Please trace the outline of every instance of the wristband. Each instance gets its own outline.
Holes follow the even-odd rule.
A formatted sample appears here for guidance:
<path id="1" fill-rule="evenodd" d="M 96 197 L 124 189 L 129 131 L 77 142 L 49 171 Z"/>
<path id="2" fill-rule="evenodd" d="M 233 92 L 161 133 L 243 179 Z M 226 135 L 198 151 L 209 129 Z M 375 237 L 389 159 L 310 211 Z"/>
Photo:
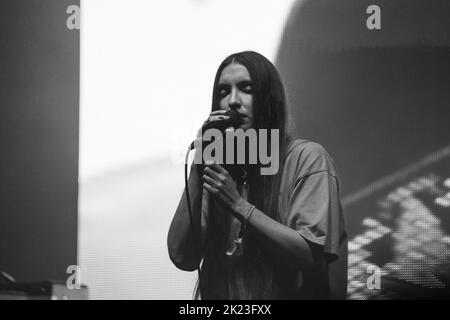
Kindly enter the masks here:
<path id="1" fill-rule="evenodd" d="M 246 215 L 246 217 L 243 223 L 241 223 L 241 228 L 239 233 L 237 237 L 234 241 L 234 248 L 226 252 L 227 255 L 232 256 L 242 256 L 243 254 L 243 249 L 242 245 L 243 239 L 245 235 L 245 232 L 248 222 L 256 207 L 253 204 L 250 209 L 248 211 Z"/>

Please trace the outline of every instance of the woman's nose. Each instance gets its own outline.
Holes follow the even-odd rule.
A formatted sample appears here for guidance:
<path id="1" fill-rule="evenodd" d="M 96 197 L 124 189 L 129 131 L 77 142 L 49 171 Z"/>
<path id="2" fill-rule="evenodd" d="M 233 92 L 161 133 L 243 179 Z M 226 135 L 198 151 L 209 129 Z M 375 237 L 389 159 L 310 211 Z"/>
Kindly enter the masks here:
<path id="1" fill-rule="evenodd" d="M 238 98 L 237 90 L 232 90 L 228 104 L 230 109 L 235 109 L 240 107 L 241 105 L 241 104 Z"/>
<path id="2" fill-rule="evenodd" d="M 236 110 L 240 108 L 241 106 L 241 104 L 240 103 L 236 101 L 237 102 L 229 103 L 229 109 Z"/>

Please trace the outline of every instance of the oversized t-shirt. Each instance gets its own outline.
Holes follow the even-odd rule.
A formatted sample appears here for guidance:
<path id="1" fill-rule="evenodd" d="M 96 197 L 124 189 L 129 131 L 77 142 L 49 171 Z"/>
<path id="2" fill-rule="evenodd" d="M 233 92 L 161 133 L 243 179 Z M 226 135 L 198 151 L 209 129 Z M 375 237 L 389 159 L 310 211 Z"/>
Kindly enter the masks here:
<path id="1" fill-rule="evenodd" d="M 298 291 L 299 298 L 314 298 L 345 299 L 347 287 L 347 244 L 344 220 L 339 193 L 339 184 L 335 166 L 330 156 L 322 146 L 316 143 L 304 140 L 295 140 L 289 147 L 288 154 L 282 176 L 279 201 L 281 222 L 296 231 L 307 240 L 322 247 L 327 257 L 327 265 L 322 271 L 302 274 L 300 287 Z"/>
<path id="2" fill-rule="evenodd" d="M 307 272 L 298 270 L 294 273 L 281 271 L 277 279 L 286 289 L 277 297 L 284 299 L 345 299 L 347 287 L 347 240 L 343 215 L 339 193 L 339 184 L 335 166 L 330 156 L 320 144 L 305 140 L 295 140 L 290 143 L 281 179 L 279 198 L 279 222 L 297 231 L 299 235 L 305 239 L 314 246 L 319 246 L 326 256 L 327 264 L 323 269 Z M 221 264 L 219 274 L 224 274 L 223 278 L 217 279 L 217 283 L 214 287 L 216 291 L 214 298 L 223 299 L 231 298 L 225 293 L 227 284 L 221 283 L 221 279 L 228 281 L 238 281 L 244 272 L 239 270 L 245 268 L 233 259 Z M 208 219 L 208 194 L 204 192 L 202 207 L 202 226 L 207 229 Z M 239 224 L 236 219 L 231 225 L 230 234 L 232 239 L 234 235 L 238 233 Z M 222 214 L 230 214 L 222 211 Z"/>

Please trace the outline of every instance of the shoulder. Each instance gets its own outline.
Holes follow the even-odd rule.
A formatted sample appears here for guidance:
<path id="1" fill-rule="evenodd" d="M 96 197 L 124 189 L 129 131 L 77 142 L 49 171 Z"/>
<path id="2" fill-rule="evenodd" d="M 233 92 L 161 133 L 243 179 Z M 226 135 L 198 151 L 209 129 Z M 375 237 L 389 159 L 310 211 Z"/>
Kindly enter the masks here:
<path id="1" fill-rule="evenodd" d="M 305 176 L 320 172 L 327 172 L 334 176 L 337 176 L 336 169 L 334 162 L 330 155 L 323 146 L 318 143 L 307 140 L 297 139 L 292 141 L 291 141 L 288 147 L 285 165 L 287 169 L 293 173 L 297 178 L 301 178 Z"/>
<path id="2" fill-rule="evenodd" d="M 312 141 L 300 139 L 295 139 L 297 140 L 292 140 L 288 146 L 288 155 L 291 154 L 296 156 L 315 157 L 319 157 L 328 156 L 328 154 L 324 147 L 318 143 Z"/>

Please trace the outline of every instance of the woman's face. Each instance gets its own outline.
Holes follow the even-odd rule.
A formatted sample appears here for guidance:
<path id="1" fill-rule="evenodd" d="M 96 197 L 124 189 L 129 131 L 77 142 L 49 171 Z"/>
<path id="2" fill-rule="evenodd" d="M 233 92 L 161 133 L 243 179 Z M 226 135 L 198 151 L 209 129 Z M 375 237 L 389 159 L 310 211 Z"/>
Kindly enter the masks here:
<path id="1" fill-rule="evenodd" d="M 245 130 L 251 128 L 253 125 L 253 90 L 250 76 L 246 67 L 238 63 L 231 63 L 223 69 L 217 86 L 218 90 L 220 105 L 220 109 L 224 110 L 233 109 L 241 115 L 243 122 L 239 128 Z"/>

